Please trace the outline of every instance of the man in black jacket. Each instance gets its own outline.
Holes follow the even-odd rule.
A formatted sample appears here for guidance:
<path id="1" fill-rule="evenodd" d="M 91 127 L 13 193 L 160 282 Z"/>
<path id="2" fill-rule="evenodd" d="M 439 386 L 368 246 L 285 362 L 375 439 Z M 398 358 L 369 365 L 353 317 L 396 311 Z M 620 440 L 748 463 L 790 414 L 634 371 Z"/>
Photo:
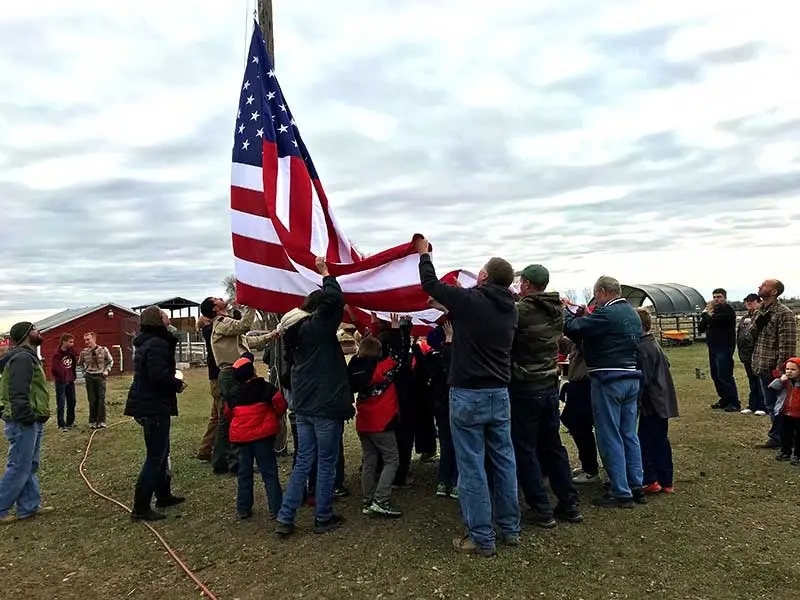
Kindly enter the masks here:
<path id="1" fill-rule="evenodd" d="M 582 522 L 578 495 L 572 483 L 569 459 L 560 437 L 559 401 L 558 346 L 564 327 L 563 307 L 558 292 L 545 292 L 549 279 L 549 272 L 543 265 L 530 265 L 522 271 L 520 282 L 521 298 L 517 305 L 519 318 L 512 351 L 512 378 L 509 390 L 511 399 L 511 431 L 519 481 L 526 502 L 531 509 L 526 518 L 542 528 L 556 527 L 555 517 L 573 523 Z M 550 485 L 559 502 L 554 511 L 544 484 L 544 476 L 548 477 Z"/>
<path id="2" fill-rule="evenodd" d="M 302 307 L 286 314 L 278 330 L 283 337 L 289 375 L 281 384 L 290 390 L 291 407 L 296 416 L 298 435 L 298 455 L 287 486 L 275 531 L 278 535 L 287 536 L 293 533 L 296 512 L 303 500 L 303 492 L 313 461 L 317 458 L 317 476 L 315 492 L 315 533 L 325 533 L 341 525 L 343 518 L 333 513 L 333 502 L 335 474 L 344 421 L 354 417 L 353 397 L 349 388 L 346 361 L 336 333 L 343 319 L 344 297 L 337 281 L 329 272 L 324 258 L 318 257 L 315 264 L 322 277 L 322 290 L 313 292 L 307 298 Z"/>
<path id="3" fill-rule="evenodd" d="M 515 460 L 510 431 L 510 406 L 508 387 L 511 376 L 511 351 L 518 316 L 514 298 L 509 289 L 514 277 L 514 270 L 508 262 L 500 258 L 492 258 L 479 273 L 477 286 L 469 290 L 442 283 L 437 277 L 429 252 L 427 239 L 419 238 L 415 246 L 420 256 L 419 268 L 422 287 L 435 301 L 447 308 L 454 328 L 451 365 L 449 371 L 451 426 L 459 475 L 458 492 L 462 513 L 468 529 L 468 535 L 453 540 L 454 550 L 486 556 L 496 555 L 496 534 L 492 525 L 493 517 L 500 530 L 500 541 L 512 545 L 519 544 L 520 520 Z M 493 472 L 493 495 L 489 490 L 485 460 L 490 464 Z"/>
<path id="4" fill-rule="evenodd" d="M 721 409 L 727 412 L 737 412 L 741 409 L 735 380 L 733 375 L 734 363 L 733 355 L 736 348 L 736 314 L 733 308 L 727 301 L 727 292 L 720 287 L 712 291 L 713 298 L 701 314 L 698 331 L 706 334 L 706 341 L 709 357 L 710 372 L 719 400 L 710 407 L 714 409 Z"/>

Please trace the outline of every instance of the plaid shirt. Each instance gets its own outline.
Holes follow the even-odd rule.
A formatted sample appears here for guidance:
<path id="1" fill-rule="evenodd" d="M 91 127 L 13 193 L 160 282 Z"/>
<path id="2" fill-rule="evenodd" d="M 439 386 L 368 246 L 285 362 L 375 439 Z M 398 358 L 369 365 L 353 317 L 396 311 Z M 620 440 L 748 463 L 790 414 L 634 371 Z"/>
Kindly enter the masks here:
<path id="1" fill-rule="evenodd" d="M 792 310 L 783 304 L 776 301 L 769 306 L 760 310 L 757 314 L 756 320 L 765 315 L 769 320 L 760 331 L 754 326 L 751 330 L 751 334 L 754 338 L 755 344 L 752 359 L 753 372 L 758 375 L 769 375 L 782 367 L 786 360 L 796 355 L 797 337 L 797 327 L 796 318 Z"/>

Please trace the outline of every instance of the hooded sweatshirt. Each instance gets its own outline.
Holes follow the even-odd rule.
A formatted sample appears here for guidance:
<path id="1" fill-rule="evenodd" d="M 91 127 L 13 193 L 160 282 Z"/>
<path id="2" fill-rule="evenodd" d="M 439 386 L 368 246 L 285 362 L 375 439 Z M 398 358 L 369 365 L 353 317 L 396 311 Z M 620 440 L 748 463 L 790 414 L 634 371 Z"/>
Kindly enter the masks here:
<path id="1" fill-rule="evenodd" d="M 419 266 L 421 284 L 426 293 L 448 309 L 454 329 L 452 349 L 452 360 L 447 383 L 453 387 L 465 389 L 487 389 L 507 387 L 511 379 L 511 350 L 518 319 L 518 311 L 511 291 L 507 288 L 489 283 L 471 288 L 463 288 L 446 284 L 438 280 L 430 255 L 421 255 Z"/>
<path id="2" fill-rule="evenodd" d="M 56 383 L 73 383 L 76 379 L 76 372 L 77 358 L 76 354 L 72 348 L 65 350 L 59 347 L 53 357 L 51 367 L 51 373 Z"/>
<path id="3" fill-rule="evenodd" d="M 512 350 L 512 384 L 535 390 L 554 388 L 558 385 L 558 345 L 562 334 L 564 323 L 563 310 L 559 294 L 554 293 L 538 293 L 525 296 L 517 303 L 518 315 L 518 324 Z"/>

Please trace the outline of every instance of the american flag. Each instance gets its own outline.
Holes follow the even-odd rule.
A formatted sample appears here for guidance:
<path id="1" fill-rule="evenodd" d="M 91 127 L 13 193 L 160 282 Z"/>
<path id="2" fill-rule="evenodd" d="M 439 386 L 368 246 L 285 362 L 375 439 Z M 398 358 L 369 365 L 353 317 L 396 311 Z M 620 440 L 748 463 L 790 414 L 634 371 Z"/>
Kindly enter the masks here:
<path id="1" fill-rule="evenodd" d="M 368 257 L 362 256 L 352 245 L 334 214 L 269 59 L 260 28 L 255 23 L 241 88 L 232 155 L 231 220 L 238 302 L 272 312 L 285 312 L 300 305 L 304 297 L 319 286 L 321 278 L 314 268 L 315 256 L 326 256 L 331 274 L 337 276 L 349 305 L 368 311 L 409 313 L 424 321 L 436 319 L 437 313 L 426 308 L 427 297 L 419 285 L 418 258 L 411 241 Z M 468 286 L 472 278 L 471 274 L 456 274 Z"/>

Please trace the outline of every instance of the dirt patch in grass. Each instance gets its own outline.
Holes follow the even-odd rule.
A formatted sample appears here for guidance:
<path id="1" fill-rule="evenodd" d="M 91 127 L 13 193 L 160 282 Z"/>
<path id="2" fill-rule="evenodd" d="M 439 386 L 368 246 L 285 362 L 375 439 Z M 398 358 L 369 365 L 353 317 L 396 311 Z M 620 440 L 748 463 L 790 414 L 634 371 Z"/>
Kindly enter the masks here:
<path id="1" fill-rule="evenodd" d="M 209 465 L 194 458 L 209 412 L 208 386 L 202 370 L 190 373 L 172 435 L 172 455 L 176 490 L 189 500 L 156 527 L 219 599 L 305 598 L 316 599 L 369 598 L 637 599 L 650 594 L 687 599 L 719 600 L 796 599 L 800 477 L 800 469 L 775 461 L 773 452 L 753 448 L 764 440 L 768 419 L 709 410 L 715 399 L 712 381 L 695 379 L 695 367 L 707 368 L 704 346 L 675 349 L 669 352 L 680 396 L 681 418 L 672 422 L 671 436 L 675 455 L 677 493 L 631 511 L 607 511 L 585 506 L 585 522 L 548 531 L 525 527 L 523 545 L 488 560 L 456 555 L 449 547 L 451 537 L 460 531 L 455 501 L 434 497 L 434 465 L 413 463 L 414 487 L 396 492 L 395 501 L 406 513 L 394 522 L 361 516 L 358 478 L 359 448 L 352 426 L 347 426 L 347 484 L 354 495 L 336 503 L 347 525 L 330 535 L 313 536 L 311 509 L 300 510 L 297 535 L 288 540 L 277 540 L 267 519 L 263 489 L 257 489 L 256 516 L 242 523 L 234 518 L 235 479 L 211 475 Z M 199 593 L 142 525 L 132 523 L 121 509 L 90 494 L 77 472 L 88 437 L 85 391 L 79 388 L 80 431 L 60 434 L 52 421 L 46 425 L 41 483 L 47 503 L 57 506 L 57 514 L 0 528 L 0 598 L 55 599 L 89 598 L 176 599 L 197 598 Z M 93 483 L 101 491 L 128 503 L 144 451 L 137 424 L 129 422 L 98 433 L 86 469 Z M 116 378 L 109 386 L 109 423 L 120 421 L 128 380 Z M 282 482 L 288 477 L 291 459 L 281 459 Z M 737 377 L 744 395 L 745 374 L 737 365 Z M 598 490 L 580 490 L 585 501 Z M 564 440 L 574 459 L 574 447 L 566 434 Z"/>

